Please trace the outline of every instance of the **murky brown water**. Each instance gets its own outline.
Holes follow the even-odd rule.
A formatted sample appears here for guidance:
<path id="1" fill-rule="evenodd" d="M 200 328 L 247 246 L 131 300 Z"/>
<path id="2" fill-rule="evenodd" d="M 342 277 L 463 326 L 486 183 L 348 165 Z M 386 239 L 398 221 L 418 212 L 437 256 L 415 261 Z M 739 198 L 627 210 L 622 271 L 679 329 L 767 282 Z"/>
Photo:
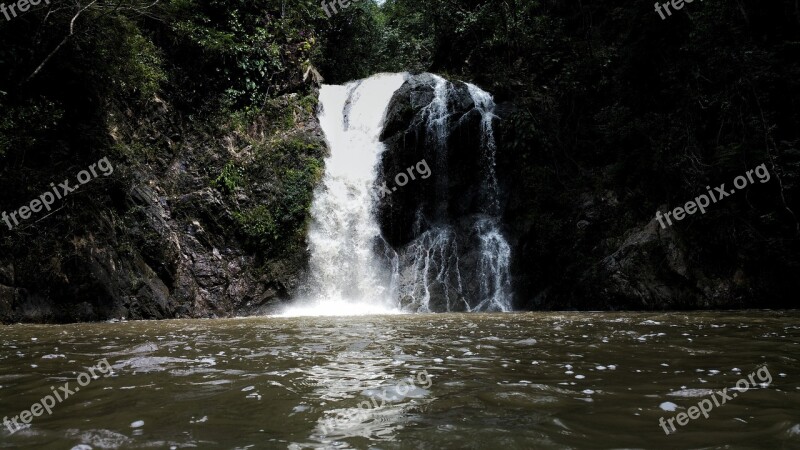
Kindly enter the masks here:
<path id="1" fill-rule="evenodd" d="M 111 377 L 100 376 L 33 420 L 31 427 L 11 434 L 5 424 L 0 431 L 0 448 L 84 449 L 129 448 L 246 448 L 473 449 L 648 448 L 800 448 L 800 312 L 655 314 L 601 313 L 450 314 L 336 318 L 267 318 L 70 325 L 0 327 L 0 416 L 16 416 L 51 393 L 51 385 L 77 387 L 77 375 L 106 357 L 114 369 Z M 729 389 L 764 365 L 772 380 L 769 384 L 755 376 L 753 387 L 684 426 L 667 436 L 657 420 L 671 418 L 725 388 Z"/>

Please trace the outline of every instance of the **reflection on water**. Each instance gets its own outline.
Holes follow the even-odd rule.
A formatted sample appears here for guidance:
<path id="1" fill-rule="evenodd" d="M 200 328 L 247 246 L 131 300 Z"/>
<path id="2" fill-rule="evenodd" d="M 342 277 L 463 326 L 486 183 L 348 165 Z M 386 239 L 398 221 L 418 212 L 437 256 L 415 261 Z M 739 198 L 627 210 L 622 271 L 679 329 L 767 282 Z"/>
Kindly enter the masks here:
<path id="1" fill-rule="evenodd" d="M 82 444 L 95 448 L 372 448 L 379 449 L 454 448 L 800 448 L 800 378 L 798 313 L 744 312 L 683 314 L 565 313 L 397 315 L 393 316 L 263 318 L 42 326 L 0 326 L 0 417 L 18 415 L 52 391 L 49 386 L 62 385 L 105 357 L 114 366 L 111 377 L 97 379 L 43 416 L 34 418 L 31 427 L 11 435 L 5 427 L 0 432 L 0 448 L 69 449 Z M 766 364 L 773 383 L 755 387 L 666 437 L 658 420 L 686 411 L 714 391 L 722 390 Z"/>

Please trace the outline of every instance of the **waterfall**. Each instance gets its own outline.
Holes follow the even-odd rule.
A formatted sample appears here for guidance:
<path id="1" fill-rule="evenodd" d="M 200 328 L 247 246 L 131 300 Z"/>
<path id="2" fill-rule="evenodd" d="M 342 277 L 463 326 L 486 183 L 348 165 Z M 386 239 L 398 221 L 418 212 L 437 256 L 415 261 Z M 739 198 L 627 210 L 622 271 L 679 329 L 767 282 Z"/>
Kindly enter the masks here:
<path id="1" fill-rule="evenodd" d="M 479 277 L 481 302 L 475 309 L 498 309 L 502 311 L 510 311 L 511 289 L 510 273 L 511 253 L 510 247 L 500 230 L 500 215 L 499 190 L 496 172 L 496 144 L 492 122 L 496 117 L 494 113 L 496 104 L 490 94 L 471 84 L 466 84 L 477 109 L 482 113 L 481 130 L 483 157 L 483 165 L 485 172 L 483 191 L 485 198 L 483 207 L 486 217 L 479 218 L 476 223 L 476 230 L 480 240 Z"/>
<path id="2" fill-rule="evenodd" d="M 437 296 L 445 306 L 444 310 L 470 309 L 469 304 L 464 302 L 457 234 L 451 227 L 444 225 L 434 227 L 419 236 L 407 246 L 404 253 L 406 264 L 405 272 L 409 274 L 409 278 L 400 290 L 400 295 L 405 307 L 415 309 L 420 312 L 430 312 L 437 309 L 431 307 L 433 297 Z M 461 309 L 459 303 L 465 303 Z"/>
<path id="3" fill-rule="evenodd" d="M 484 153 L 484 164 L 485 172 L 483 193 L 486 197 L 484 201 L 485 213 L 496 217 L 500 213 L 499 204 L 499 191 L 495 168 L 496 164 L 496 144 L 492 122 L 496 117 L 494 113 L 495 107 L 494 101 L 490 94 L 471 84 L 466 83 L 469 92 L 478 110 L 482 114 L 481 129 L 481 147 Z"/>
<path id="4" fill-rule="evenodd" d="M 434 159 L 435 175 L 431 189 L 433 208 L 418 205 L 411 241 L 394 249 L 382 236 L 376 210 L 380 200 L 376 188 L 381 155 L 386 149 L 379 139 L 391 98 L 408 78 L 407 74 L 382 74 L 341 86 L 324 85 L 321 89 L 319 120 L 330 150 L 322 183 L 315 193 L 311 209 L 312 222 L 308 234 L 310 256 L 308 282 L 298 302 L 282 315 L 348 315 L 420 311 L 511 311 L 510 247 L 502 231 L 499 189 L 496 171 L 497 146 L 493 127 L 495 104 L 490 94 L 473 85 L 460 83 L 458 87 L 438 75 L 429 78 L 433 95 L 429 104 L 418 110 L 425 148 Z M 447 205 L 453 202 L 448 169 L 449 158 L 459 156 L 447 146 L 456 123 L 454 104 L 480 113 L 479 135 L 480 161 L 476 160 L 475 207 L 464 217 L 452 217 Z"/>
<path id="5" fill-rule="evenodd" d="M 464 301 L 457 234 L 447 223 L 436 223 L 426 231 L 418 236 L 408 245 L 403 253 L 403 272 L 407 274 L 405 283 L 400 285 L 400 296 L 403 306 L 422 312 L 428 312 L 436 310 L 432 302 L 433 297 L 439 297 L 436 303 L 443 304 L 447 311 L 455 310 L 458 304 Z M 441 222 L 447 214 L 448 197 L 446 193 L 448 184 L 447 169 L 448 148 L 447 142 L 450 131 L 450 112 L 448 106 L 448 100 L 453 90 L 453 84 L 438 75 L 433 75 L 434 82 L 433 99 L 423 110 L 426 126 L 426 144 L 433 149 L 436 156 L 436 196 L 435 215 L 430 221 Z M 427 219 L 422 215 L 421 206 L 417 213 L 415 229 L 420 229 L 422 224 Z M 469 304 L 464 305 L 469 310 Z"/>
<path id="6" fill-rule="evenodd" d="M 320 106 L 319 120 L 330 151 L 322 184 L 315 193 L 311 209 L 312 221 L 308 237 L 310 254 L 308 287 L 304 298 L 300 299 L 297 305 L 286 310 L 283 315 L 349 315 L 396 312 L 396 296 L 391 293 L 393 269 L 386 264 L 386 259 L 378 256 L 377 248 L 384 245 L 373 209 L 377 194 L 374 189 L 377 173 L 378 157 L 384 149 L 379 140 L 384 115 L 392 96 L 405 80 L 405 74 L 382 74 L 343 86 L 323 85 L 320 91 Z"/>

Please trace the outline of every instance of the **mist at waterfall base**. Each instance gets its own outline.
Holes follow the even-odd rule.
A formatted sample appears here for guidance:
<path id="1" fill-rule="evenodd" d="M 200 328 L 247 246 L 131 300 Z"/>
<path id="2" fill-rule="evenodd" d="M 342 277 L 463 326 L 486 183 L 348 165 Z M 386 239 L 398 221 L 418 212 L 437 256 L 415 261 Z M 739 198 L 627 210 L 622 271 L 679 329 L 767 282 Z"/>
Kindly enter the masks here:
<path id="1" fill-rule="evenodd" d="M 432 300 L 438 295 L 437 304 L 445 304 L 444 311 L 469 311 L 505 312 L 511 310 L 511 288 L 509 270 L 512 251 L 501 231 L 498 181 L 494 169 L 497 147 L 493 133 L 494 103 L 490 94 L 471 84 L 466 84 L 475 109 L 481 114 L 480 135 L 484 172 L 476 182 L 481 188 L 481 212 L 467 219 L 472 223 L 470 236 L 462 236 L 444 219 L 447 197 L 434 207 L 437 212 L 427 218 L 420 207 L 414 229 L 421 228 L 421 221 L 429 225 L 402 248 L 392 248 L 382 236 L 376 210 L 380 196 L 377 185 L 381 156 L 386 149 L 380 138 L 387 110 L 394 95 L 408 79 L 409 74 L 396 74 L 380 74 L 342 86 L 322 85 L 319 96 L 319 120 L 330 151 L 321 185 L 316 189 L 311 210 L 312 221 L 308 235 L 310 258 L 307 282 L 292 304 L 279 314 L 284 317 L 395 314 L 419 312 L 437 312 Z M 449 98 L 454 88 L 453 83 L 434 75 L 433 99 L 421 112 L 426 123 L 426 143 L 436 154 L 436 167 L 446 167 L 448 138 L 452 113 Z M 430 180 L 419 180 L 399 189 L 415 189 L 414 183 L 431 182 L 437 191 L 444 190 L 447 176 L 434 172 Z M 459 240 L 478 249 L 476 261 L 462 261 L 458 254 Z M 477 279 L 478 291 L 468 299 L 463 287 L 463 279 Z"/>

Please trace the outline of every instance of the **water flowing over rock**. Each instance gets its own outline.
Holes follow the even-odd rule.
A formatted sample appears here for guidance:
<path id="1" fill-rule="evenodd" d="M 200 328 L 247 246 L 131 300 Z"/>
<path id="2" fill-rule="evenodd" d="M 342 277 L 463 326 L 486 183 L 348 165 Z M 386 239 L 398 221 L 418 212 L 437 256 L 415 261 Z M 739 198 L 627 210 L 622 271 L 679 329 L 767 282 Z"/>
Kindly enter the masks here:
<path id="1" fill-rule="evenodd" d="M 511 250 L 501 223 L 502 204 L 499 184 L 495 170 L 497 146 L 494 136 L 495 104 L 490 94 L 471 84 L 448 81 L 436 75 L 422 74 L 410 78 L 396 93 L 388 112 L 382 138 L 388 149 L 382 155 L 379 183 L 392 182 L 395 176 L 423 159 L 429 162 L 435 182 L 414 184 L 381 201 L 378 206 L 381 228 L 387 240 L 397 251 L 401 303 L 405 308 L 420 311 L 509 311 L 512 307 L 510 270 Z"/>
<path id="2" fill-rule="evenodd" d="M 323 86 L 320 96 L 320 121 L 331 151 L 322 185 L 315 194 L 309 240 L 311 256 L 308 286 L 296 308 L 292 308 L 285 314 L 351 314 L 394 311 L 509 311 L 512 307 L 510 270 L 511 252 L 500 218 L 502 203 L 495 167 L 496 144 L 493 128 L 495 106 L 491 95 L 472 85 L 449 81 L 435 75 L 382 74 L 343 86 Z"/>

